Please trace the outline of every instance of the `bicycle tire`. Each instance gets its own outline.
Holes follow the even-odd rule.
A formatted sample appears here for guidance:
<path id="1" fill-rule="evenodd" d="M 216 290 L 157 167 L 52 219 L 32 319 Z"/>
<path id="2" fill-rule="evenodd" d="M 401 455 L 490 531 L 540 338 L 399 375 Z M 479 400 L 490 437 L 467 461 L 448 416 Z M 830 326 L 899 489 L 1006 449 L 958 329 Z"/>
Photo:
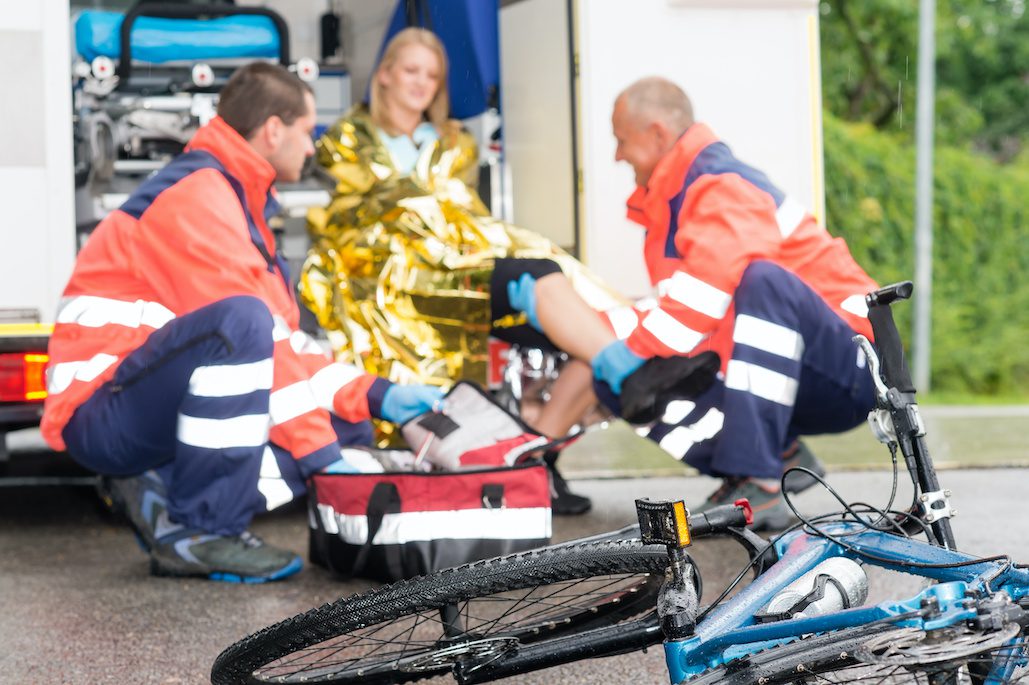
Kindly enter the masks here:
<path id="1" fill-rule="evenodd" d="M 880 645 L 895 645 L 913 632 L 926 636 L 924 631 L 900 628 L 888 623 L 846 629 L 808 637 L 729 662 L 689 680 L 690 685 L 780 685 L 799 682 L 838 683 L 856 682 L 890 685 L 944 681 L 966 683 L 982 683 L 989 669 L 989 663 L 1003 648 L 993 648 L 970 655 L 941 656 L 919 663 L 916 656 L 903 664 L 887 661 L 871 662 L 860 654 L 873 641 Z M 937 649 L 946 649 L 946 641 L 935 643 Z M 1026 679 L 1021 676 L 1003 682 L 1022 682 Z M 967 634 L 982 635 L 986 633 L 968 630 Z"/>
<path id="2" fill-rule="evenodd" d="M 497 664 L 517 646 L 545 646 L 552 640 L 584 631 L 630 626 L 655 612 L 656 598 L 669 560 L 662 546 L 645 546 L 638 540 L 608 540 L 550 547 L 475 563 L 400 582 L 332 602 L 265 628 L 228 647 L 215 660 L 210 678 L 215 685 L 278 682 L 335 683 L 401 683 L 451 673 L 457 665 Z M 447 634 L 444 619 L 452 621 L 455 615 L 465 624 Z M 661 642 L 660 630 L 646 636 L 650 645 Z"/>

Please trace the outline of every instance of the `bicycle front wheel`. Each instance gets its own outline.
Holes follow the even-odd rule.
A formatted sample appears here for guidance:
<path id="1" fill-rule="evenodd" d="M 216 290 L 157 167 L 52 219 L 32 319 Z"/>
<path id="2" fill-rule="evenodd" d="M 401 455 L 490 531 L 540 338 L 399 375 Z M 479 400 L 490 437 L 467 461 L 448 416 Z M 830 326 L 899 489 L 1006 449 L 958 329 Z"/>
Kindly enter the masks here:
<path id="1" fill-rule="evenodd" d="M 227 648 L 216 660 L 211 673 L 214 685 L 245 683 L 402 683 L 461 670 L 464 675 L 481 667 L 489 671 L 528 648 L 545 655 L 524 669 L 532 670 L 572 659 L 547 660 L 548 645 L 586 631 L 624 630 L 617 638 L 602 641 L 609 655 L 662 641 L 652 616 L 668 559 L 663 546 L 645 546 L 638 540 L 616 540 L 558 546 L 480 562 L 389 585 L 325 605 L 266 628 Z M 622 640 L 623 632 L 636 633 L 635 639 Z"/>
<path id="2" fill-rule="evenodd" d="M 1014 623 L 1002 630 L 987 632 L 975 630 L 963 625 L 931 631 L 880 624 L 852 628 L 806 638 L 733 661 L 689 680 L 690 685 L 778 685 L 788 683 L 861 683 L 880 685 L 897 685 L 909 683 L 954 684 L 984 683 L 995 663 L 1007 667 L 997 680 L 1004 683 L 1025 682 L 1025 671 L 1019 664 L 1024 660 L 1025 642 Z"/>

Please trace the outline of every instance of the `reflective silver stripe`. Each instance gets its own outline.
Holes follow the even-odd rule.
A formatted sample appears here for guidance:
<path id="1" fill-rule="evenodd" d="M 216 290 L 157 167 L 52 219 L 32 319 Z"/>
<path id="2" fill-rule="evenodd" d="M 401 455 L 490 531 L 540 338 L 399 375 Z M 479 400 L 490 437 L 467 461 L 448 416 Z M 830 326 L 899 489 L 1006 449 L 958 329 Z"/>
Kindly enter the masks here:
<path id="1" fill-rule="evenodd" d="M 298 330 L 291 333 L 289 337 L 290 345 L 294 352 L 298 354 L 312 354 L 325 356 L 325 350 L 310 336 L 306 333 Z"/>
<path id="2" fill-rule="evenodd" d="M 715 319 L 721 319 L 727 311 L 733 296 L 685 272 L 680 272 L 675 273 L 667 282 L 667 296 L 676 301 L 698 312 Z"/>
<path id="3" fill-rule="evenodd" d="M 805 209 L 801 204 L 790 197 L 786 196 L 776 212 L 776 220 L 782 237 L 787 238 L 792 234 L 804 219 L 807 213 Z"/>
<path id="4" fill-rule="evenodd" d="M 661 420 L 662 423 L 673 425 L 677 424 L 685 418 L 696 406 L 695 402 L 687 400 L 673 400 L 667 404 Z"/>
<path id="5" fill-rule="evenodd" d="M 74 380 L 89 382 L 95 379 L 119 359 L 116 356 L 99 352 L 87 361 L 65 362 L 50 367 L 46 370 L 48 393 L 54 395 L 61 393 L 69 387 Z"/>
<path id="6" fill-rule="evenodd" d="M 730 360 L 727 367 L 725 382 L 726 388 L 750 393 L 758 397 L 787 406 L 792 407 L 795 402 L 798 386 L 797 380 L 775 371 L 753 364 L 737 360 Z"/>
<path id="7" fill-rule="evenodd" d="M 273 362 L 271 358 L 257 362 L 233 365 L 202 366 L 195 369 L 189 381 L 189 393 L 194 396 L 209 397 L 224 397 L 248 394 L 260 390 L 268 390 L 272 387 L 273 371 Z"/>
<path id="8" fill-rule="evenodd" d="M 661 439 L 659 445 L 675 458 L 682 459 L 693 446 L 698 443 L 716 436 L 722 428 L 724 421 L 724 414 L 716 408 L 711 408 L 701 419 L 689 426 L 678 426 Z"/>
<path id="9" fill-rule="evenodd" d="M 266 446 L 262 456 L 260 475 L 258 482 L 258 490 L 264 497 L 266 501 L 266 509 L 270 511 L 291 501 L 294 496 L 288 485 L 283 479 L 275 456 L 270 446 Z"/>
<path id="10" fill-rule="evenodd" d="M 267 443 L 269 424 L 267 414 L 246 415 L 223 419 L 215 419 L 201 418 L 180 414 L 178 418 L 177 438 L 179 442 L 197 447 L 212 449 L 220 449 L 238 447 L 255 447 Z"/>
<path id="11" fill-rule="evenodd" d="M 376 544 L 400 544 L 410 542 L 442 539 L 533 539 L 551 537 L 551 513 L 549 508 L 534 508 L 482 508 L 461 510 L 404 512 L 385 515 L 373 541 Z M 339 515 L 327 504 L 317 504 L 319 516 L 326 532 L 336 535 L 349 544 L 365 544 L 368 532 L 367 516 L 362 515 Z"/>
<path id="12" fill-rule="evenodd" d="M 115 324 L 133 328 L 144 326 L 159 328 L 175 318 L 174 314 L 162 304 L 143 300 L 125 301 L 93 296 L 62 297 L 55 322 L 65 324 L 75 324 L 87 327 L 97 328 L 110 324 Z"/>
<path id="13" fill-rule="evenodd" d="M 604 311 L 604 314 L 608 319 L 618 340 L 627 338 L 638 325 L 639 321 L 638 316 L 632 307 L 616 307 Z"/>
<path id="14" fill-rule="evenodd" d="M 354 366 L 337 362 L 328 365 L 314 374 L 310 380 L 309 386 L 315 401 L 319 407 L 332 411 L 334 404 L 334 399 L 337 392 L 352 381 L 364 375 L 363 371 Z"/>
<path id="15" fill-rule="evenodd" d="M 848 297 L 840 303 L 840 308 L 845 311 L 863 318 L 867 318 L 868 312 L 867 304 L 863 295 L 855 294 Z"/>
<path id="16" fill-rule="evenodd" d="M 704 335 L 686 326 L 661 309 L 654 309 L 643 319 L 642 326 L 654 334 L 661 343 L 679 353 L 685 353 L 690 351 L 703 340 Z"/>
<path id="17" fill-rule="evenodd" d="M 289 339 L 292 332 L 285 320 L 279 316 L 273 316 L 273 341 L 278 342 Z"/>
<path id="18" fill-rule="evenodd" d="M 635 309 L 641 312 L 647 312 L 658 307 L 658 300 L 654 297 L 646 297 L 635 302 Z"/>
<path id="19" fill-rule="evenodd" d="M 803 338 L 799 333 L 784 326 L 751 316 L 741 314 L 736 317 L 733 333 L 734 342 L 772 353 L 779 356 L 796 361 L 800 360 L 805 348 Z"/>
<path id="20" fill-rule="evenodd" d="M 280 425 L 306 413 L 320 408 L 311 390 L 310 384 L 306 381 L 301 381 L 272 392 L 270 398 L 269 412 L 272 425 Z"/>

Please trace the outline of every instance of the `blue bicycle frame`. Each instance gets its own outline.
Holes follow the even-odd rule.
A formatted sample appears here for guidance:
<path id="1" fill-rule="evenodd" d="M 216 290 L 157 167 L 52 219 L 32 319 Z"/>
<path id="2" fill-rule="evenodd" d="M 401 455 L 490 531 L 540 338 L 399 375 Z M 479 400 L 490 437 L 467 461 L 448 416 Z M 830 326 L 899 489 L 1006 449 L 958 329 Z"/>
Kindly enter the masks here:
<path id="1" fill-rule="evenodd" d="M 828 534 L 843 539 L 858 552 L 870 552 L 880 559 L 865 558 L 825 538 L 798 531 L 786 536 L 775 545 L 781 559 L 730 600 L 719 606 L 698 625 L 692 638 L 665 642 L 665 655 L 671 682 L 678 683 L 689 677 L 732 660 L 809 634 L 860 626 L 884 619 L 897 618 L 893 625 L 931 630 L 974 618 L 976 609 L 966 605 L 968 590 L 1003 590 L 1015 601 L 1029 594 L 1029 572 L 998 561 L 974 563 L 975 557 L 908 538 L 873 530 L 859 523 L 832 523 L 821 528 Z M 917 574 L 941 582 L 910 599 L 845 610 L 822 616 L 755 625 L 754 615 L 767 605 L 776 593 L 826 559 L 839 556 L 848 557 L 888 569 Z M 901 618 L 919 610 L 923 600 L 931 596 L 939 602 L 940 613 L 927 620 L 920 617 Z M 929 565 L 913 571 L 911 563 Z"/>

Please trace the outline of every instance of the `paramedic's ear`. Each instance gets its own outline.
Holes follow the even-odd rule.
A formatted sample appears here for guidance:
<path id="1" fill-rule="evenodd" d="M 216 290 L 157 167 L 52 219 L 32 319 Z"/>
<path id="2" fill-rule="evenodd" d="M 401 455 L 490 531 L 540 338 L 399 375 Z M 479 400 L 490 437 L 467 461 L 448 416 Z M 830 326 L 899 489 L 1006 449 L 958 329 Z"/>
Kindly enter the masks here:
<path id="1" fill-rule="evenodd" d="M 273 150 L 277 149 L 281 143 L 284 135 L 285 124 L 281 118 L 276 115 L 272 115 L 255 130 L 249 141 L 252 143 L 259 143 L 263 147 Z"/>
<path id="2" fill-rule="evenodd" d="M 673 132 L 665 122 L 659 119 L 655 119 L 647 125 L 648 131 L 658 143 L 661 150 L 668 150 L 672 148 L 679 136 L 677 133 Z"/>

